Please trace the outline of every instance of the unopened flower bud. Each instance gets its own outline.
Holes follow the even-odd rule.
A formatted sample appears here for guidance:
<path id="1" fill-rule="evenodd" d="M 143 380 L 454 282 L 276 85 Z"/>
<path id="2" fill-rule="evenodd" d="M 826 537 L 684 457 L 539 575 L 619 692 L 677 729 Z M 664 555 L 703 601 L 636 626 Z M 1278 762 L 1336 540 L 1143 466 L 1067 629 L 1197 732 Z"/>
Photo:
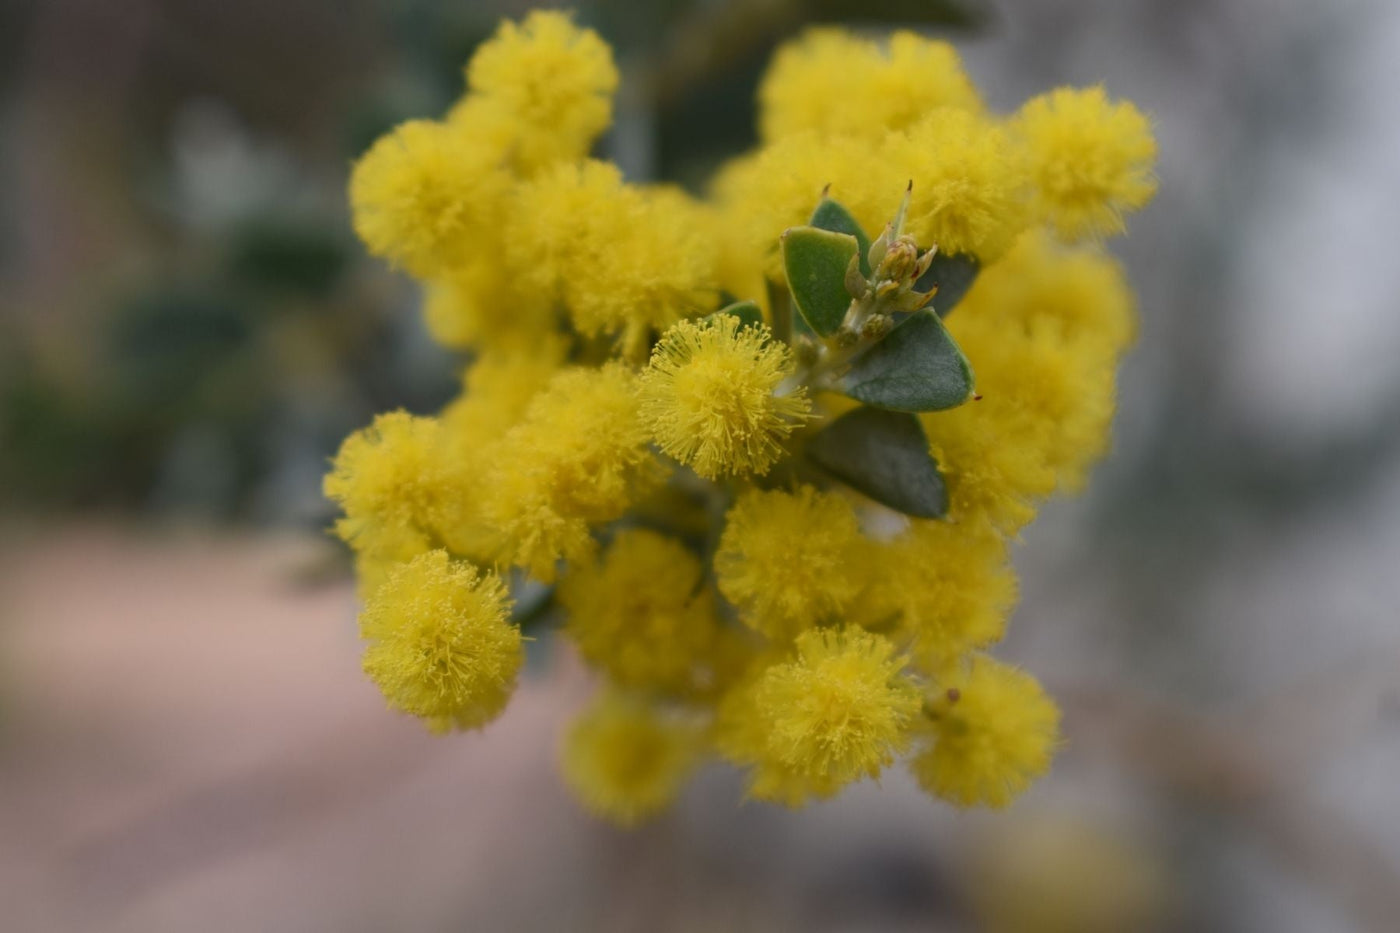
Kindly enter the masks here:
<path id="1" fill-rule="evenodd" d="M 906 282 L 915 277 L 919 259 L 918 247 L 911 237 L 901 236 L 891 243 L 880 263 L 877 278 L 899 282 Z"/>

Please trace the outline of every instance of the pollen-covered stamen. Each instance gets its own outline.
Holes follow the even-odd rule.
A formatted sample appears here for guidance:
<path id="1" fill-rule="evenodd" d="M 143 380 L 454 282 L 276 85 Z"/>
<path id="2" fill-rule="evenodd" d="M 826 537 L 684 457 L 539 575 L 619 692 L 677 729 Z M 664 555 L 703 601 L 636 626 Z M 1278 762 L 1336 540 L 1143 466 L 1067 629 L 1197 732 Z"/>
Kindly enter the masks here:
<path id="1" fill-rule="evenodd" d="M 772 340 L 767 327 L 744 326 L 737 317 L 722 315 L 708 322 L 683 321 L 670 328 L 657 345 L 640 383 L 641 417 L 661 450 L 711 479 L 724 474 L 765 473 L 783 454 L 782 442 L 811 410 L 804 388 L 786 384 L 794 369 L 789 348 Z"/>

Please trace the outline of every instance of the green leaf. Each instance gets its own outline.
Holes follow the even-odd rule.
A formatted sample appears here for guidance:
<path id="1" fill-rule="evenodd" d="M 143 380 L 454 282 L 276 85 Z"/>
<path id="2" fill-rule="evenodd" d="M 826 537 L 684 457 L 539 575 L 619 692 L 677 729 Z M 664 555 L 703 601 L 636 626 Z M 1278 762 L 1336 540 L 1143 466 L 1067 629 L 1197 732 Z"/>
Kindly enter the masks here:
<path id="1" fill-rule="evenodd" d="M 752 300 L 736 301 L 724 307 L 710 316 L 712 318 L 719 315 L 729 315 L 738 318 L 743 326 L 763 326 L 766 322 L 760 307 Z"/>
<path id="2" fill-rule="evenodd" d="M 860 271 L 867 278 L 872 274 L 868 258 L 871 240 L 856 220 L 844 206 L 829 197 L 823 196 L 809 222 L 811 226 L 834 232 L 848 234 L 856 239 L 860 261 Z"/>
<path id="3" fill-rule="evenodd" d="M 980 261 L 972 254 L 944 254 L 940 252 L 936 254 L 927 272 L 920 279 L 915 288 L 924 291 L 936 286 L 937 291 L 929 305 L 940 317 L 946 316 L 965 295 L 974 282 L 980 270 Z"/>
<path id="4" fill-rule="evenodd" d="M 852 299 L 845 286 L 846 271 L 858 252 L 858 244 L 854 236 L 808 226 L 792 228 L 784 233 L 781 241 L 787 280 L 795 303 L 806 321 L 816 333 L 824 337 L 833 334 L 839 329 Z"/>
<path id="5" fill-rule="evenodd" d="M 806 447 L 808 457 L 836 478 L 874 500 L 903 513 L 919 518 L 936 518 L 945 515 L 948 505 L 946 486 L 936 463 L 930 452 L 927 438 L 917 417 L 911 414 L 864 407 L 842 415 L 811 439 Z"/>
<path id="6" fill-rule="evenodd" d="M 896 411 L 917 412 L 944 410 L 963 404 L 973 393 L 974 379 L 970 364 L 935 313 L 925 308 L 913 315 L 867 352 L 856 358 L 836 385 L 840 391 L 867 404 Z"/>

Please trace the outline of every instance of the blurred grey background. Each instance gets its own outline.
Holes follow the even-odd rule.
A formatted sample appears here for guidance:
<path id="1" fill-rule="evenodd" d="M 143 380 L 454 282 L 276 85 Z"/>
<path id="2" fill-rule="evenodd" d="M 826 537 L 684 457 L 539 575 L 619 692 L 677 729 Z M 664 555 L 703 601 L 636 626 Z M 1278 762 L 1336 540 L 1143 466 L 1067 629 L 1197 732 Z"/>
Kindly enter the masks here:
<path id="1" fill-rule="evenodd" d="M 1391 931 L 1400 928 L 1400 430 L 1400 5 L 1380 0 L 925 0 L 595 0 L 576 7 L 616 45 L 628 88 L 606 149 L 633 174 L 698 185 L 719 158 L 752 142 L 752 88 L 772 45 L 811 22 L 923 28 L 954 39 L 993 106 L 1004 110 L 1053 85 L 1101 83 L 1151 113 L 1161 147 L 1160 196 L 1111 247 L 1128 265 L 1142 304 L 1141 342 L 1124 367 L 1115 448 L 1084 497 L 1050 504 L 1015 553 L 1025 587 L 1006 653 L 1041 674 L 1066 708 L 1067 745 L 1052 775 L 1008 813 L 961 815 L 921 797 L 902 773 L 797 814 L 743 804 L 733 775 L 707 772 L 671 817 L 630 835 L 595 824 L 576 810 L 552 771 L 557 731 L 589 686 L 575 662 L 544 644 L 512 710 L 483 734 L 435 740 L 387 712 L 358 670 L 353 597 L 342 557 L 327 538 L 318 478 L 342 435 L 386 407 L 430 410 L 450 396 L 459 363 L 425 339 L 412 288 L 363 256 L 348 230 L 343 185 L 353 155 L 393 122 L 445 108 L 473 45 L 526 3 L 411 0 L 0 0 L 0 894 L 7 930 L 624 931 Z"/>

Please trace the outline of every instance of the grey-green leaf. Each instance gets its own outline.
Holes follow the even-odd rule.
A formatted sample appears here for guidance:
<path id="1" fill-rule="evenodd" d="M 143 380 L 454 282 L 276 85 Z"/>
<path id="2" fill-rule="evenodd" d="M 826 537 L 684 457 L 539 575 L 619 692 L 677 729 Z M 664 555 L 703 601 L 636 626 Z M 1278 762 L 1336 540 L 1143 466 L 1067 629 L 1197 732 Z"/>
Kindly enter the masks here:
<path id="1" fill-rule="evenodd" d="M 972 254 L 944 254 L 940 252 L 936 254 L 928 270 L 920 279 L 916 287 L 921 291 L 936 286 L 937 291 L 929 305 L 940 317 L 946 316 L 965 295 L 974 282 L 980 270 L 980 261 Z"/>
<path id="2" fill-rule="evenodd" d="M 868 351 L 856 358 L 836 385 L 840 391 L 869 405 L 897 411 L 920 412 L 943 410 L 963 404 L 973 395 L 974 379 L 970 364 L 937 315 L 927 308 L 914 314 Z"/>
<path id="3" fill-rule="evenodd" d="M 908 413 L 863 407 L 842 415 L 812 438 L 807 444 L 807 454 L 810 459 L 838 479 L 872 499 L 900 512 L 919 518 L 936 518 L 944 515 L 948 507 L 946 485 L 929 448 L 928 440 L 917 417 Z"/>
<path id="4" fill-rule="evenodd" d="M 798 310 L 814 331 L 823 337 L 831 335 L 839 329 L 852 299 L 845 286 L 846 271 L 859 247 L 854 236 L 807 226 L 788 229 L 781 239 L 785 269 L 790 290 Z"/>
<path id="5" fill-rule="evenodd" d="M 871 273 L 868 254 L 871 243 L 870 239 L 858 222 L 843 205 L 831 198 L 823 196 L 809 222 L 811 226 L 830 231 L 848 234 L 855 237 L 857 242 L 861 273 L 868 278 Z"/>
<path id="6" fill-rule="evenodd" d="M 733 302 L 710 316 L 723 315 L 729 315 L 738 318 L 743 326 L 760 326 L 766 323 L 762 312 L 757 303 L 751 300 Z"/>

